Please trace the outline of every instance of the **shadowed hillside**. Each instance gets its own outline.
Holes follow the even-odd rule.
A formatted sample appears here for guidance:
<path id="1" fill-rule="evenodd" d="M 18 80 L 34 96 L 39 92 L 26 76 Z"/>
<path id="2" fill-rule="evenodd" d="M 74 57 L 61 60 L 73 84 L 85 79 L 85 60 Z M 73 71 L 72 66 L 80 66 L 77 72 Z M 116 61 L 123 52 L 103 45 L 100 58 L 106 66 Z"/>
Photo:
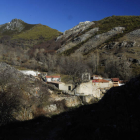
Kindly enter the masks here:
<path id="1" fill-rule="evenodd" d="M 115 140 L 125 139 L 129 140 L 134 139 L 138 139 L 140 135 L 139 136 L 140 128 L 140 115 L 139 111 L 140 103 L 140 77 L 130 80 L 125 86 L 113 88 L 108 91 L 100 102 L 95 104 L 80 107 L 80 108 L 66 112 L 56 116 L 51 117 L 53 118 L 40 117 L 33 120 L 28 121 L 24 122 L 16 122 L 0 128 L 1 133 L 0 138 L 7 140 L 13 139 L 24 140 L 30 139 L 28 140 L 72 140 L 70 139 L 77 140 L 87 140 L 85 139 L 92 140 L 94 139 L 99 140 L 106 140 L 104 139 L 110 140 L 114 139 Z"/>

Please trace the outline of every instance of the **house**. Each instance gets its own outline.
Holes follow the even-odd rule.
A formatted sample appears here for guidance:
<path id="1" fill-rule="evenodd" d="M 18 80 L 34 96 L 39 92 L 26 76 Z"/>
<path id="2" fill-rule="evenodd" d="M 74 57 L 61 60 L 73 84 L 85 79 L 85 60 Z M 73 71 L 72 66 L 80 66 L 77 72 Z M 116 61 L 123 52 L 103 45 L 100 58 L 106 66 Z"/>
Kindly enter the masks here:
<path id="1" fill-rule="evenodd" d="M 69 84 L 61 82 L 59 85 L 59 90 L 70 91 L 72 91 L 74 87 L 74 85 L 73 84 Z"/>
<path id="2" fill-rule="evenodd" d="M 52 84 L 56 86 L 59 90 L 68 91 L 72 91 L 74 87 L 74 85 L 69 83 L 69 84 L 57 81 L 51 81 L 46 83 L 51 84 Z"/>
<path id="3" fill-rule="evenodd" d="M 110 87 L 110 81 L 109 81 L 102 79 L 95 79 L 88 82 L 84 83 L 82 83 L 76 88 L 76 92 L 77 94 L 88 95 L 93 95 L 95 97 L 100 98 L 101 94 L 101 89 L 111 88 Z"/>
<path id="4" fill-rule="evenodd" d="M 102 78 L 105 80 L 109 81 L 109 84 L 110 88 L 114 86 L 113 85 L 112 79 L 108 78 Z"/>
<path id="5" fill-rule="evenodd" d="M 96 79 L 103 79 L 103 77 L 99 75 L 93 75 L 92 77 L 91 75 L 91 80 Z"/>
<path id="6" fill-rule="evenodd" d="M 61 77 L 58 75 L 56 76 L 46 76 L 45 79 L 46 82 L 56 81 L 60 82 L 61 81 Z"/>
<path id="7" fill-rule="evenodd" d="M 110 81 L 102 79 L 94 79 L 96 80 L 92 80 L 92 84 L 100 88 L 106 88 L 110 87 Z"/>
<path id="8" fill-rule="evenodd" d="M 114 88 L 115 87 L 119 86 L 119 80 L 120 82 L 119 78 L 111 78 L 111 79 L 113 83 Z"/>

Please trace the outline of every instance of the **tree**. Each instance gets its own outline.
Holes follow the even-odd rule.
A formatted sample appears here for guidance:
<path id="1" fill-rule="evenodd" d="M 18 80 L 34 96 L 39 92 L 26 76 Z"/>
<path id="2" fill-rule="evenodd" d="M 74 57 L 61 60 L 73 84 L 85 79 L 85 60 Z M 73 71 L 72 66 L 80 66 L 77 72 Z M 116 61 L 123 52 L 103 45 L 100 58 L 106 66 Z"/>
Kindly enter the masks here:
<path id="1" fill-rule="evenodd" d="M 125 80 L 129 80 L 132 76 L 132 72 L 130 66 L 130 62 L 127 61 L 127 57 L 126 56 L 122 56 L 121 59 L 118 58 L 112 55 L 111 55 L 109 59 L 106 60 L 105 68 L 105 72 L 109 75 L 108 76 L 113 78 L 114 77 L 118 77 Z"/>
<path id="2" fill-rule="evenodd" d="M 6 68 L 6 69 L 0 71 L 0 125 L 3 125 L 13 120 L 13 115 L 12 117 L 13 111 L 18 110 L 19 104 L 20 93 L 19 86 L 15 80 L 14 75 L 15 77 L 15 73 L 11 74 L 12 70 L 11 72 L 10 70 Z"/>
<path id="3" fill-rule="evenodd" d="M 82 81 L 82 73 L 86 71 L 87 70 L 89 70 L 89 67 L 85 64 L 83 59 L 80 58 L 82 57 L 76 56 L 66 56 L 68 57 L 64 56 L 66 57 L 61 57 L 59 61 L 59 69 L 60 73 L 70 76 L 74 85 L 75 85 L 75 89 Z"/>

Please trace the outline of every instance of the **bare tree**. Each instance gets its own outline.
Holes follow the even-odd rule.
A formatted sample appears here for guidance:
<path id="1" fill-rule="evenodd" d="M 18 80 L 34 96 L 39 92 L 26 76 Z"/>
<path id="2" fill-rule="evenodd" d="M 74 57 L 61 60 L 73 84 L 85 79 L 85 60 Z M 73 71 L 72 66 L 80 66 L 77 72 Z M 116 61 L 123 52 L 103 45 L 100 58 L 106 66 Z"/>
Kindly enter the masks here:
<path id="1" fill-rule="evenodd" d="M 83 61 L 79 56 L 75 57 L 77 56 L 73 57 L 68 57 L 68 56 L 66 57 L 61 57 L 59 61 L 59 65 L 60 67 L 59 69 L 60 73 L 67 75 L 69 75 L 72 79 L 73 83 L 75 86 L 76 88 L 82 81 L 82 73 L 86 71 L 87 70 L 89 70 L 89 67 L 84 63 L 84 59 Z"/>
<path id="2" fill-rule="evenodd" d="M 109 59 L 106 60 L 105 68 L 105 72 L 107 73 L 109 77 L 121 77 L 119 78 L 127 80 L 130 79 L 132 76 L 132 72 L 130 67 L 130 63 L 127 61 L 127 57 L 126 56 L 122 56 L 121 59 L 118 58 L 112 55 L 111 55 Z"/>
<path id="3" fill-rule="evenodd" d="M 13 72 L 13 76 L 10 72 L 12 72 L 8 69 L 5 69 L 0 71 L 0 125 L 6 124 L 7 123 L 13 120 L 12 114 L 14 110 L 17 110 L 19 106 L 19 103 L 20 93 L 18 85 L 15 81 L 17 80 L 14 78 L 15 74 Z"/>

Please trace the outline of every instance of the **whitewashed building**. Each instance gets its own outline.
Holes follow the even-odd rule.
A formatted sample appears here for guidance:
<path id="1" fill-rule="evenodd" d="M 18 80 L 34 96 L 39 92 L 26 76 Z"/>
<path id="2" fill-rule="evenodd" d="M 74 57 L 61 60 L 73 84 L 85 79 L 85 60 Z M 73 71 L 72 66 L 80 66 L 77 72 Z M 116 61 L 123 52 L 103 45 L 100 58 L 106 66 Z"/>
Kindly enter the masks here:
<path id="1" fill-rule="evenodd" d="M 20 70 L 20 72 L 26 75 L 38 76 L 40 73 L 41 72 L 30 70 Z"/>

